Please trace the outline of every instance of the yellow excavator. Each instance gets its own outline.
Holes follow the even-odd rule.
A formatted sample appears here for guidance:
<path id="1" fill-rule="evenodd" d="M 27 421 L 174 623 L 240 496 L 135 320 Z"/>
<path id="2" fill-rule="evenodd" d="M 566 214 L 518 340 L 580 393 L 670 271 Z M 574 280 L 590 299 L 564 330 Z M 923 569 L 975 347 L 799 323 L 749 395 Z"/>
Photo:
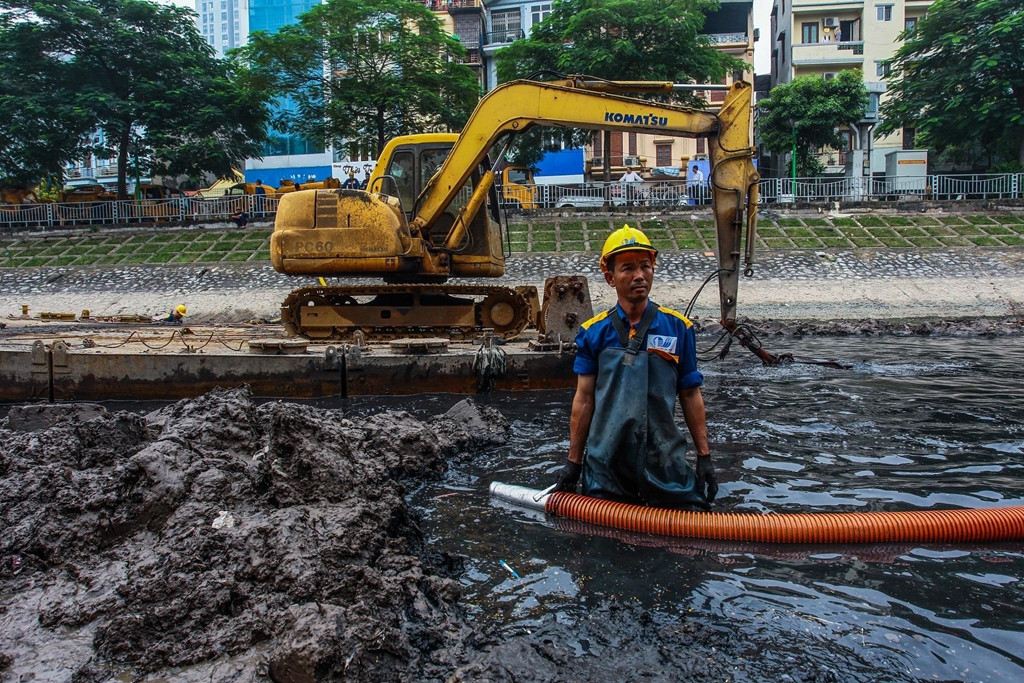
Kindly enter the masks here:
<path id="1" fill-rule="evenodd" d="M 722 322 L 733 331 L 742 241 L 746 232 L 748 272 L 752 262 L 758 189 L 751 135 L 752 87 L 746 82 L 733 83 L 718 110 L 700 110 L 632 97 L 624 93 L 667 93 L 681 89 L 705 89 L 709 87 L 667 83 L 611 81 L 571 75 L 556 82 L 513 81 L 498 87 L 482 98 L 460 134 L 424 134 L 396 138 L 386 145 L 364 190 L 303 190 L 282 196 L 270 245 L 271 264 L 281 273 L 312 277 L 373 278 L 376 282 L 305 287 L 292 292 L 281 306 L 286 331 L 312 339 L 345 339 L 358 331 L 370 340 L 412 336 L 472 337 L 488 327 L 501 336 L 513 338 L 530 324 L 568 341 L 591 307 L 585 277 L 548 280 L 543 308 L 534 288 L 448 283 L 451 278 L 497 278 L 505 273 L 505 254 L 489 152 L 504 137 L 500 159 L 516 133 L 541 125 L 707 138 L 710 162 L 710 181 L 717 232 Z"/>

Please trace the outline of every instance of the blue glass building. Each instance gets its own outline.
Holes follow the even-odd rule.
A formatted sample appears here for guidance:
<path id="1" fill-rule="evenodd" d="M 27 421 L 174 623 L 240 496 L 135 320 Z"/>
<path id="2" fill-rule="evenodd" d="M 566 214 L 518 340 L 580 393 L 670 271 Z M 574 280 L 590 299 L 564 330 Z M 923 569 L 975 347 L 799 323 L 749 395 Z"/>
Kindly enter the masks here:
<path id="1" fill-rule="evenodd" d="M 300 182 L 316 179 L 322 180 L 332 176 L 331 155 L 320 145 L 304 139 L 301 135 L 271 130 L 270 141 L 264 146 L 264 158 L 260 160 L 251 159 L 246 162 L 245 176 L 248 183 L 259 179 L 265 184 L 276 186 L 284 179 Z M 319 4 L 321 0 L 248 0 L 248 28 L 250 32 L 261 31 L 274 33 L 283 26 L 296 23 L 299 16 Z M 294 110 L 294 103 L 288 98 L 278 101 L 277 107 L 286 111 Z"/>

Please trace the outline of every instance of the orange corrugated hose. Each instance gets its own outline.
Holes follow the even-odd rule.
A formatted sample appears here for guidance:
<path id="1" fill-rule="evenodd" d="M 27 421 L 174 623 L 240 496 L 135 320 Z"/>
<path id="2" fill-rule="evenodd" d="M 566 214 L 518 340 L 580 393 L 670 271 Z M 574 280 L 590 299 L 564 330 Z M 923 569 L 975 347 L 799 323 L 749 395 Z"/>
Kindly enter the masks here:
<path id="1" fill-rule="evenodd" d="M 557 516 L 630 531 L 668 536 L 773 543 L 868 543 L 891 542 L 975 542 L 1024 540 L 1024 506 L 978 509 L 824 513 L 782 513 L 778 514 L 701 512 L 652 508 L 598 499 L 572 493 L 556 492 L 548 496 L 544 511 Z"/>

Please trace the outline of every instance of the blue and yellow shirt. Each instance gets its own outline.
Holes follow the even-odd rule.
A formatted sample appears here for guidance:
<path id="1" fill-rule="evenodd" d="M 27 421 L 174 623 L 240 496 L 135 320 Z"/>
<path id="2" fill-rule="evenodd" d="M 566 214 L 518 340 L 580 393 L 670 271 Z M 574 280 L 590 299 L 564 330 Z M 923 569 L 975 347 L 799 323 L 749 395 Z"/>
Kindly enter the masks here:
<path id="1" fill-rule="evenodd" d="M 696 341 L 692 322 L 680 313 L 668 308 L 658 306 L 658 311 L 649 329 L 643 348 L 649 352 L 657 354 L 674 363 L 678 369 L 678 390 L 702 386 L 703 376 L 696 366 Z M 604 311 L 582 324 L 575 338 L 577 349 L 573 370 L 578 374 L 596 374 L 598 370 L 598 357 L 605 348 L 622 347 L 610 318 L 611 311 Z M 621 317 L 633 335 L 637 326 L 630 326 L 623 309 L 617 303 L 613 312 Z M 648 305 L 658 305 L 649 301 Z"/>

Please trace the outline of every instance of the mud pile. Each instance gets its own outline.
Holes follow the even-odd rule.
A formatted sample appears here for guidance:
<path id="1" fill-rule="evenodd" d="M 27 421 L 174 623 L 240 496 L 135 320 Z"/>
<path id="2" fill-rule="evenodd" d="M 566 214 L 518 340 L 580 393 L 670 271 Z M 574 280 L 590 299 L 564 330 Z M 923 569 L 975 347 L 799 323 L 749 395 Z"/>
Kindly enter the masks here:
<path id="1" fill-rule="evenodd" d="M 508 425 L 497 412 L 466 401 L 427 424 L 406 413 L 385 413 L 354 423 L 337 412 L 282 401 L 257 405 L 247 390 L 218 391 L 143 415 L 91 406 L 31 406 L 12 409 L 0 427 L 0 677 L 87 681 L 157 674 L 179 680 L 253 680 L 268 676 L 276 681 L 349 680 L 443 680 L 480 653 L 481 642 L 458 605 L 458 560 L 424 554 L 418 530 L 403 501 L 403 482 L 436 474 L 449 459 L 504 436 Z"/>
<path id="2" fill-rule="evenodd" d="M 650 614 L 635 605 L 600 595 L 578 621 L 548 613 L 532 631 L 509 633 L 475 622 L 459 601 L 460 559 L 427 551 L 403 488 L 439 474 L 447 465 L 507 439 L 509 424 L 498 412 L 468 399 L 425 423 L 402 411 L 350 421 L 342 412 L 283 402 L 258 404 L 245 388 L 185 400 L 145 415 L 110 411 L 95 405 L 36 405 L 13 408 L 0 424 L 0 680 L 110 681 L 115 680 L 234 681 L 463 681 L 704 680 L 715 675 L 716 650 L 732 649 L 734 662 L 744 659 L 727 633 L 673 614 Z"/>

